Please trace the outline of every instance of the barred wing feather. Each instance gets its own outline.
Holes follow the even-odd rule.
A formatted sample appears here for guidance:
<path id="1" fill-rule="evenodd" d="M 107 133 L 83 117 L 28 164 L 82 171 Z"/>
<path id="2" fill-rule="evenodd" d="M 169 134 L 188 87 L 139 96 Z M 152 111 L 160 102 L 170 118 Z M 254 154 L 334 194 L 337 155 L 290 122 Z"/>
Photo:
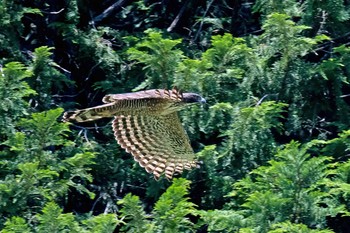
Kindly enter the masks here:
<path id="1" fill-rule="evenodd" d="M 177 112 L 162 116 L 132 115 L 123 116 L 125 115 L 115 116 L 113 123 L 113 128 L 115 136 L 119 144 L 129 153 L 131 153 L 136 161 L 157 179 L 164 173 L 167 178 L 171 179 L 174 173 L 182 173 L 183 169 L 189 170 L 194 167 L 197 167 L 197 162 L 186 132 L 181 124 Z"/>

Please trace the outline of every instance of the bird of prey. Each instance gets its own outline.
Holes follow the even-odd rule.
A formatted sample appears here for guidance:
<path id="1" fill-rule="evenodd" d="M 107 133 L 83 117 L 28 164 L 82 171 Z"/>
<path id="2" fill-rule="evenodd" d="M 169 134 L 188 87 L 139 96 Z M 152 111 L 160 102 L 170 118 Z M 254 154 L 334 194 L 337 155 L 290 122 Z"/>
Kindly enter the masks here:
<path id="1" fill-rule="evenodd" d="M 190 140 L 181 123 L 178 115 L 178 111 L 190 105 L 201 103 L 205 103 L 205 99 L 196 93 L 182 93 L 176 89 L 170 90 L 156 89 L 131 93 L 106 95 L 102 101 L 106 104 L 90 108 L 80 110 L 64 112 L 63 121 L 83 122 L 96 120 L 102 118 L 114 117 L 112 125 L 115 137 L 122 148 L 133 155 L 134 159 L 149 173 L 153 173 L 155 179 L 158 180 L 161 175 L 165 174 L 166 178 L 171 179 L 175 173 L 182 173 L 184 169 L 188 170 L 199 166 L 193 150 L 190 144 Z"/>

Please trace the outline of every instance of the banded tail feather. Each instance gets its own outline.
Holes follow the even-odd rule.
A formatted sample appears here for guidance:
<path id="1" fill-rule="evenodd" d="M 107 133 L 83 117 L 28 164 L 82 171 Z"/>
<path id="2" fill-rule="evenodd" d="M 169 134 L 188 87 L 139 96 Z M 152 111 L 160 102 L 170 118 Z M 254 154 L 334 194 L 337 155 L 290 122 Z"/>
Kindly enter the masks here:
<path id="1" fill-rule="evenodd" d="M 70 111 L 65 112 L 63 116 L 63 121 L 68 122 L 68 121 L 83 122 L 92 121 L 97 120 L 103 118 L 111 117 L 111 115 L 108 111 L 108 110 L 112 110 L 116 108 L 116 107 L 115 103 L 108 103 L 110 104 L 101 105 L 101 106 L 84 109 L 80 110 Z"/>

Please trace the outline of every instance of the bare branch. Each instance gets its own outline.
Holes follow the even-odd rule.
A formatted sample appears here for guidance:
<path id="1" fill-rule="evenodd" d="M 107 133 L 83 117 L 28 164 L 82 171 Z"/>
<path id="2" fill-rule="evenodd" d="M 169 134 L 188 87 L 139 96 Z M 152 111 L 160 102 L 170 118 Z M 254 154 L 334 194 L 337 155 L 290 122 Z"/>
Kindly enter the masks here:
<path id="1" fill-rule="evenodd" d="M 201 22 L 198 30 L 195 36 L 194 41 L 196 41 L 199 35 L 202 30 L 203 25 L 204 21 L 202 20 L 201 21 Z M 203 19 L 205 18 L 210 8 L 214 1 L 215 0 L 212 0 L 212 1 L 208 3 L 206 10 L 204 13 L 202 18 Z"/>
<path id="2" fill-rule="evenodd" d="M 256 106 L 258 106 L 262 103 L 264 99 L 270 96 L 278 96 L 278 94 L 266 94 L 257 102 Z"/>
<path id="3" fill-rule="evenodd" d="M 190 1 L 191 0 L 186 1 L 185 3 L 180 10 L 178 14 L 175 18 L 171 24 L 167 29 L 168 32 L 170 32 L 175 28 L 177 24 L 184 12 L 187 6 Z"/>
<path id="4" fill-rule="evenodd" d="M 65 8 L 63 8 L 58 11 L 48 11 L 42 10 L 40 11 L 46 14 L 50 14 L 54 15 L 59 14 L 65 10 Z"/>
<path id="5" fill-rule="evenodd" d="M 122 5 L 127 1 L 125 0 L 119 0 L 113 4 L 105 10 L 99 15 L 93 18 L 92 20 L 92 24 L 99 22 L 108 17 L 113 13 L 118 10 L 118 9 L 122 7 Z"/>
<path id="6" fill-rule="evenodd" d="M 56 63 L 53 62 L 49 65 L 53 65 L 52 66 L 57 68 L 65 72 L 66 73 L 70 74 L 72 73 L 68 70 L 62 67 Z"/>
<path id="7" fill-rule="evenodd" d="M 340 98 L 345 98 L 350 96 L 350 94 L 345 94 L 347 95 L 341 95 Z"/>

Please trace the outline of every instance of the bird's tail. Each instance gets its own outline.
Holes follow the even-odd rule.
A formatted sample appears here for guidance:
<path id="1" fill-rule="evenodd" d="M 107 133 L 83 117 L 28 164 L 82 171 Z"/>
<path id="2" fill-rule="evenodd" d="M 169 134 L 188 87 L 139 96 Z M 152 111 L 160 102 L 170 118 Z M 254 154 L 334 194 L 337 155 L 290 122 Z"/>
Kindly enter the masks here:
<path id="1" fill-rule="evenodd" d="M 109 111 L 106 110 L 110 110 L 112 106 L 111 102 L 110 104 L 101 105 L 101 106 L 84 109 L 80 110 L 70 111 L 65 112 L 63 116 L 63 121 L 68 122 L 68 121 L 79 122 L 85 122 L 90 121 L 97 120 L 102 118 L 111 117 Z"/>

